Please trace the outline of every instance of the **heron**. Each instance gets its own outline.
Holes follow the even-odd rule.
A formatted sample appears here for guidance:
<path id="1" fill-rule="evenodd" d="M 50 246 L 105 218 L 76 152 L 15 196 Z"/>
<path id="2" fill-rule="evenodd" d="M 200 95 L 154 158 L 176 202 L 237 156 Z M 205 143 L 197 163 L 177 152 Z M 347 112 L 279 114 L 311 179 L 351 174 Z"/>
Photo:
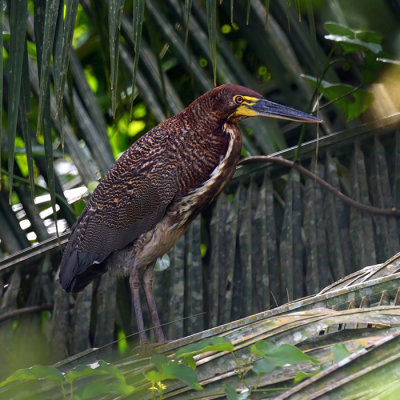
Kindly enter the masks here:
<path id="1" fill-rule="evenodd" d="M 165 342 L 153 292 L 153 271 L 156 260 L 164 255 L 182 236 L 199 213 L 215 200 L 232 178 L 241 155 L 242 139 L 238 123 L 245 118 L 260 116 L 310 123 L 322 123 L 321 119 L 307 113 L 269 101 L 260 94 L 248 88 L 232 84 L 226 84 L 217 87 L 202 95 L 181 112 L 165 120 L 142 136 L 125 151 L 110 169 L 94 191 L 72 230 L 61 260 L 59 278 L 62 287 L 68 292 L 80 292 L 97 276 L 109 270 L 120 276 L 129 276 L 129 281 L 133 306 L 136 316 L 139 338 L 142 343 L 147 341 L 140 296 L 140 284 L 143 286 L 156 342 L 161 343 Z"/>

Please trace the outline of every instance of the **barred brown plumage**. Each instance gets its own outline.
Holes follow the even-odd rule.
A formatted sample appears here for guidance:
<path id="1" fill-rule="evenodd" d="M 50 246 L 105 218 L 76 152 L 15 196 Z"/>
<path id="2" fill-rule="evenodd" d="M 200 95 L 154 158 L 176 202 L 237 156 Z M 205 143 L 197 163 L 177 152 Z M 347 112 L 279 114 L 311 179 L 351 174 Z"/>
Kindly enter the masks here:
<path id="1" fill-rule="evenodd" d="M 139 294 L 139 270 L 144 269 L 143 284 L 156 340 L 162 343 L 164 339 L 152 291 L 152 275 L 155 261 L 170 249 L 183 234 L 196 216 L 217 197 L 232 177 L 240 157 L 242 141 L 237 123 L 242 119 L 253 116 L 266 116 L 305 122 L 323 122 L 316 117 L 263 99 L 261 95 L 249 89 L 235 85 L 222 85 L 208 92 L 196 100 L 180 113 L 162 122 L 134 143 L 116 162 L 95 190 L 72 231 L 60 265 L 60 283 L 67 292 L 81 291 L 97 275 L 111 269 L 119 275 L 129 275 L 133 301 L 141 342 L 146 341 Z M 125 265 L 129 257 L 132 265 Z"/>

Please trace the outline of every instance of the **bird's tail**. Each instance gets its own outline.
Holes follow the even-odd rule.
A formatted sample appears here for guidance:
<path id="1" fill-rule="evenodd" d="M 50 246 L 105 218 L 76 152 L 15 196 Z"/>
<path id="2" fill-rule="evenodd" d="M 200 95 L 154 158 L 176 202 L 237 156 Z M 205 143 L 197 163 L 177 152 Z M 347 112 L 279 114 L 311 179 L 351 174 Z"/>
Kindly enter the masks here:
<path id="1" fill-rule="evenodd" d="M 109 255 L 107 254 L 92 253 L 79 250 L 77 247 L 76 229 L 71 234 L 71 235 L 67 245 L 64 251 L 60 265 L 59 274 L 59 281 L 64 290 L 68 292 L 78 292 L 82 290 L 98 275 L 107 271 L 107 266 L 104 262 Z"/>

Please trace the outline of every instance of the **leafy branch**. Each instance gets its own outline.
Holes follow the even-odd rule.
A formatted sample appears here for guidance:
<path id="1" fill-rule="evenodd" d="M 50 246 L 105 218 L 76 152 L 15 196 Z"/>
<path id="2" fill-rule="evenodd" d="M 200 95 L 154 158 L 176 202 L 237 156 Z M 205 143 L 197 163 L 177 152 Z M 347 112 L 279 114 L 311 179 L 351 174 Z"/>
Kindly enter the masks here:
<path id="1" fill-rule="evenodd" d="M 276 345 L 266 341 L 259 341 L 251 346 L 249 357 L 243 360 L 236 357 L 233 344 L 227 339 L 222 337 L 213 337 L 182 347 L 173 355 L 168 357 L 158 354 L 152 354 L 151 359 L 154 368 L 144 374 L 146 380 L 152 383 L 150 387 L 152 399 L 162 399 L 167 386 L 166 381 L 173 380 L 180 380 L 189 388 L 198 391 L 203 389 L 197 378 L 195 356 L 209 352 L 225 352 L 231 354 L 236 365 L 235 372 L 245 389 L 240 391 L 228 384 L 224 384 L 224 392 L 196 396 L 197 399 L 208 398 L 212 395 L 220 395 L 225 394 L 228 400 L 246 400 L 253 392 L 277 391 L 286 390 L 287 388 L 260 389 L 260 377 L 286 365 L 293 365 L 304 363 L 320 364 L 320 361 L 308 355 L 293 345 L 289 344 Z M 84 364 L 76 366 L 66 373 L 62 373 L 56 367 L 36 365 L 16 371 L 10 376 L 0 383 L 0 388 L 13 383 L 21 383 L 27 381 L 51 381 L 59 385 L 63 394 L 63 398 L 72 400 L 95 399 L 106 394 L 114 394 L 118 396 L 134 395 L 136 388 L 126 382 L 125 378 L 117 367 L 101 360 L 88 365 Z M 333 363 L 337 363 L 351 354 L 344 344 L 334 344 L 331 350 Z M 322 365 L 317 369 L 310 372 L 298 371 L 292 383 L 296 384 L 307 378 L 312 377 L 327 367 Z M 258 378 L 256 385 L 248 385 L 245 380 L 245 375 L 251 371 L 256 374 Z M 77 381 L 85 379 L 84 383 L 75 388 Z M 69 385 L 69 397 L 65 387 Z"/>

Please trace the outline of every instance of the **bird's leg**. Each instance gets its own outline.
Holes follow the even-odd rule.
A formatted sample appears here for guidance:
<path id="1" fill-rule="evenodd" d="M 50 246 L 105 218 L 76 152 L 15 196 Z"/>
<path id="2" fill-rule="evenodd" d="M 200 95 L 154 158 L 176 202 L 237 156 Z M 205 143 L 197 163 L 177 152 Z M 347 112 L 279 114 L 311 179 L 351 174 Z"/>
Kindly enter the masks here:
<path id="1" fill-rule="evenodd" d="M 140 299 L 140 288 L 139 271 L 135 267 L 130 276 L 129 280 L 132 296 L 133 304 L 136 316 L 138 330 L 140 343 L 144 343 L 148 341 L 144 326 L 142 311 Z"/>
<path id="2" fill-rule="evenodd" d="M 153 292 L 153 275 L 154 265 L 147 267 L 144 273 L 143 278 L 143 285 L 150 314 L 154 332 L 156 343 L 165 343 L 165 338 L 161 327 L 160 320 L 158 314 L 155 300 Z"/>

